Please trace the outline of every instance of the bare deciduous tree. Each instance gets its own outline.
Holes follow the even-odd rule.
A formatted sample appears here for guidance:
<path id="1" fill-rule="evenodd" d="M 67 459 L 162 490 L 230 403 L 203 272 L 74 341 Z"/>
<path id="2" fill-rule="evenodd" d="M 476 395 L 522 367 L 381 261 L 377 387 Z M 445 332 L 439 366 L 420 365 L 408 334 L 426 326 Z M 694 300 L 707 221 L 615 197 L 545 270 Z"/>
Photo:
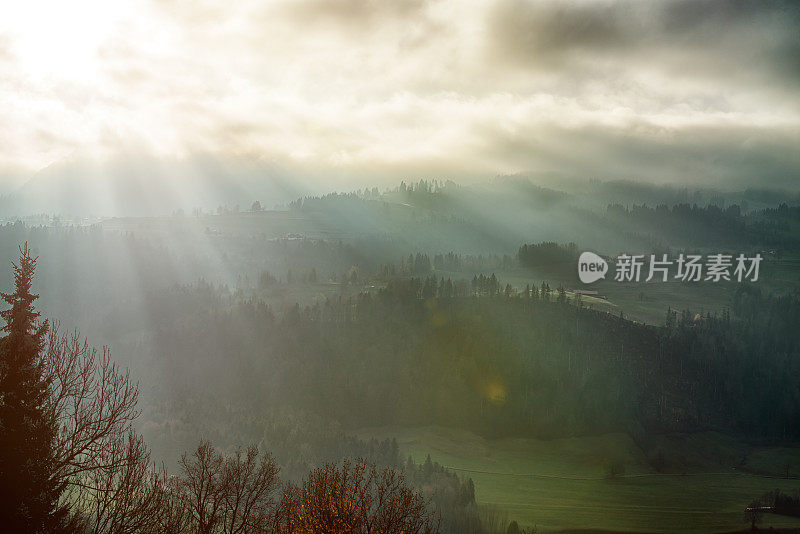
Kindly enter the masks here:
<path id="1" fill-rule="evenodd" d="M 288 486 L 285 490 L 276 523 L 276 532 L 286 533 L 309 534 L 320 532 L 382 533 L 438 533 L 439 521 L 429 512 L 422 495 L 406 486 L 403 475 L 392 469 L 378 471 L 374 465 L 368 465 L 363 459 L 353 463 L 345 460 L 340 467 L 329 464 L 312 472 L 300 487 Z"/>
<path id="2" fill-rule="evenodd" d="M 108 465 L 113 466 L 109 468 L 99 467 L 85 472 L 71 480 L 68 495 L 73 501 L 73 506 L 85 513 L 86 531 L 95 534 L 110 532 L 122 534 L 154 531 L 168 495 L 161 483 L 163 477 L 151 467 L 149 452 L 140 436 L 131 432 L 119 435 L 104 449 L 96 460 L 98 466 Z"/>
<path id="3" fill-rule="evenodd" d="M 180 461 L 185 475 L 180 484 L 193 528 L 197 533 L 208 534 L 220 532 L 226 534 L 240 534 L 246 532 L 265 532 L 270 528 L 275 516 L 275 496 L 278 483 L 278 468 L 269 454 L 259 455 L 258 447 L 252 446 L 226 457 L 216 451 L 208 441 L 202 441 L 195 452 L 190 456 L 185 453 Z"/>
<path id="4" fill-rule="evenodd" d="M 237 534 L 254 530 L 264 530 L 273 515 L 276 503 L 274 497 L 278 482 L 277 474 L 278 470 L 271 456 L 267 454 L 259 456 L 258 447 L 250 446 L 244 452 L 240 449 L 225 461 L 225 484 L 224 533 Z"/>
<path id="5" fill-rule="evenodd" d="M 58 331 L 58 324 L 53 324 L 44 356 L 47 376 L 51 389 L 47 407 L 58 426 L 55 449 L 56 462 L 53 477 L 66 487 L 80 475 L 98 469 L 112 469 L 122 467 L 127 460 L 122 456 L 105 454 L 111 446 L 130 430 L 132 422 L 140 414 L 136 407 L 138 396 L 138 384 L 133 382 L 127 370 L 123 372 L 111 358 L 109 349 L 104 348 L 100 354 L 76 333 L 62 335 Z"/>
<path id="6" fill-rule="evenodd" d="M 751 502 L 745 510 L 744 517 L 744 521 L 750 524 L 753 531 L 757 530 L 758 524 L 762 521 L 766 508 L 759 498 Z"/>
<path id="7" fill-rule="evenodd" d="M 138 385 L 133 382 L 128 371 L 124 371 L 113 361 L 107 348 L 99 352 L 80 337 L 78 333 L 60 334 L 56 323 L 49 332 L 48 342 L 42 356 L 49 393 L 46 405 L 49 415 L 56 424 L 53 467 L 51 477 L 60 489 L 62 506 L 70 507 L 71 526 L 81 525 L 82 530 L 95 533 L 115 532 L 167 531 L 180 526 L 181 509 L 169 487 L 167 476 L 163 469 L 159 472 L 151 465 L 149 449 L 131 425 L 137 416 Z"/>

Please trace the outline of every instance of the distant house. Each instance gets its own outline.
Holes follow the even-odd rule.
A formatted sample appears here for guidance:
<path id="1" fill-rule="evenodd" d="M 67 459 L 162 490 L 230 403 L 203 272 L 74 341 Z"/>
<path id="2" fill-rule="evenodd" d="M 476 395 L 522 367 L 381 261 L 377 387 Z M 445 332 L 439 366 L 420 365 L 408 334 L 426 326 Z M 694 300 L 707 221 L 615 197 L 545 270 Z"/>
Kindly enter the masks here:
<path id="1" fill-rule="evenodd" d="M 607 299 L 605 295 L 599 295 L 598 291 L 592 290 L 576 289 L 571 291 L 575 297 L 580 296 L 586 296 L 603 299 Z"/>

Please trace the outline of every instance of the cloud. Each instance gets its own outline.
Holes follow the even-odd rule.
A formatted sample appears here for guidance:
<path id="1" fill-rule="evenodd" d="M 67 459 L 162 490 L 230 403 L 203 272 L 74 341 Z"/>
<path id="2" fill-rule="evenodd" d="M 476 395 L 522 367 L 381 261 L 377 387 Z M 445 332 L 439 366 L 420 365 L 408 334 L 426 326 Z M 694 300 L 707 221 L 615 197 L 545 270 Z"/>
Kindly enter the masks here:
<path id="1" fill-rule="evenodd" d="M 299 26 L 311 24 L 329 24 L 338 29 L 366 28 L 370 26 L 377 27 L 385 25 L 389 19 L 408 20 L 420 16 L 424 9 L 426 3 L 422 0 L 399 0 L 392 2 L 382 2 L 374 0 L 302 0 L 295 2 L 283 2 L 278 4 L 277 9 L 267 11 L 271 13 L 281 13 L 289 15 Z"/>
<path id="2" fill-rule="evenodd" d="M 622 51 L 642 38 L 641 29 L 634 20 L 636 12 L 642 11 L 644 6 L 615 4 L 596 4 L 565 2 L 534 3 L 519 0 L 497 3 L 490 15 L 489 25 L 491 37 L 499 59 L 507 59 L 543 68 L 557 68 L 577 53 L 591 54 L 595 56 L 605 56 Z"/>
<path id="3" fill-rule="evenodd" d="M 637 72 L 657 71 L 680 78 L 684 77 L 716 83 L 720 89 L 732 82 L 749 82 L 755 85 L 771 82 L 798 84 L 799 78 L 800 36 L 796 30 L 800 21 L 800 6 L 786 2 L 727 0 L 708 2 L 681 0 L 662 2 L 640 2 L 625 0 L 616 2 L 549 1 L 539 2 L 515 1 L 497 2 L 489 17 L 489 30 L 495 59 L 536 69 L 561 71 L 565 76 L 636 76 Z"/>
<path id="4" fill-rule="evenodd" d="M 504 137 L 496 131 L 485 132 L 490 141 L 487 152 L 495 163 L 515 161 L 517 166 L 541 173 L 558 172 L 572 178 L 626 179 L 656 183 L 682 182 L 694 185 L 701 184 L 729 189 L 768 184 L 773 187 L 797 189 L 800 165 L 800 154 L 791 148 L 800 144 L 800 136 L 796 129 L 777 131 L 773 128 L 692 126 L 676 130 L 666 130 L 643 124 L 636 128 L 619 129 L 595 126 L 571 129 L 555 126 L 544 131 L 539 129 Z"/>
<path id="5" fill-rule="evenodd" d="M 408 177 L 482 178 L 498 174 L 542 170 L 595 177 L 627 177 L 675 182 L 705 180 L 732 186 L 767 179 L 783 185 L 800 184 L 800 163 L 795 155 L 800 127 L 800 41 L 798 8 L 788 3 L 744 1 L 698 2 L 683 0 L 644 2 L 599 0 L 463 2 L 452 0 L 381 2 L 366 0 L 317 0 L 261 2 L 181 1 L 121 2 L 92 11 L 96 19 L 86 22 L 84 0 L 62 14 L 62 25 L 49 30 L 64 39 L 79 29 L 84 37 L 66 53 L 48 55 L 25 32 L 36 30 L 36 13 L 12 14 L 0 32 L 0 100 L 9 104 L 0 108 L 0 167 L 38 169 L 69 157 L 111 158 L 145 152 L 157 157 L 192 159 L 194 154 L 216 153 L 222 158 L 250 157 L 319 176 L 354 177 L 373 182 Z"/>

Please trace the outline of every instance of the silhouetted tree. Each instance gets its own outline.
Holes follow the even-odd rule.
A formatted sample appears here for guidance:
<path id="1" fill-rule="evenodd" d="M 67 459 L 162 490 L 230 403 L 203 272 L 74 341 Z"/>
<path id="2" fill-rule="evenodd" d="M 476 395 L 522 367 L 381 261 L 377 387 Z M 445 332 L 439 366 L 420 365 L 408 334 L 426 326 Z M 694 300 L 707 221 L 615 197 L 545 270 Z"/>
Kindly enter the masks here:
<path id="1" fill-rule="evenodd" d="M 558 293 L 557 302 L 561 304 L 565 304 L 567 302 L 566 293 L 566 289 L 562 286 L 564 285 L 559 285 L 557 289 L 557 295 Z"/>
<path id="2" fill-rule="evenodd" d="M 7 532 L 54 532 L 66 516 L 66 510 L 58 507 L 57 503 L 63 487 L 50 477 L 55 464 L 53 444 L 56 433 L 55 421 L 47 409 L 49 384 L 42 358 L 49 326 L 46 320 L 40 323 L 33 303 L 39 296 L 30 292 L 37 258 L 32 257 L 26 243 L 20 250 L 19 263 L 14 265 L 15 292 L 10 294 L 2 293 L 2 299 L 12 307 L 0 313 L 6 323 L 1 329 L 6 334 L 0 341 L 0 524 Z"/>
<path id="3" fill-rule="evenodd" d="M 508 516 L 507 512 L 496 505 L 492 504 L 489 504 L 480 506 L 480 515 L 485 534 L 504 534 L 506 531 L 508 523 Z"/>
<path id="4" fill-rule="evenodd" d="M 750 523 L 751 527 L 751 530 L 756 530 L 758 523 L 760 523 L 763 518 L 764 511 L 763 508 L 763 503 L 759 500 L 753 500 L 745 510 L 744 519 L 745 522 Z"/>
<path id="5" fill-rule="evenodd" d="M 209 441 L 202 441 L 192 456 L 183 455 L 181 461 L 184 477 L 180 482 L 181 494 L 188 512 L 191 531 L 206 534 L 216 533 L 237 534 L 248 532 L 263 532 L 272 527 L 275 516 L 275 503 L 274 496 L 278 481 L 278 470 L 270 454 L 259 455 L 258 447 L 250 447 L 244 451 L 240 449 L 234 454 L 227 457 L 217 452 Z"/>
<path id="6" fill-rule="evenodd" d="M 107 349 L 100 355 L 75 333 L 60 336 L 57 324 L 39 323 L 32 304 L 38 296 L 30 292 L 36 262 L 25 245 L 21 250 L 20 265 L 14 265 L 16 292 L 1 295 L 13 308 L 2 313 L 7 334 L 0 342 L 0 477 L 0 524 L 11 532 L 137 532 L 148 529 L 157 521 L 162 522 L 163 484 L 156 480 L 150 468 L 149 451 L 130 425 L 137 415 L 138 387 L 113 362 Z"/>
<path id="7" fill-rule="evenodd" d="M 66 508 L 77 502 L 101 498 L 113 501 L 113 506 L 104 510 L 109 513 L 113 507 L 126 508 L 130 503 L 122 504 L 121 498 L 127 493 L 135 491 L 144 481 L 140 478 L 132 478 L 134 464 L 149 464 L 149 456 L 132 429 L 132 424 L 138 415 L 138 385 L 132 381 L 127 370 L 123 372 L 113 361 L 107 348 L 100 353 L 79 336 L 77 332 L 61 335 L 56 323 L 51 330 L 43 356 L 44 367 L 50 390 L 45 404 L 48 416 L 56 424 L 57 432 L 53 445 L 53 460 L 50 477 L 63 492 L 61 502 Z M 81 510 L 73 506 L 72 522 L 80 522 L 85 520 Z M 131 515 L 139 512 L 129 509 Z"/>
<path id="8" fill-rule="evenodd" d="M 119 435 L 101 453 L 98 463 L 119 466 L 111 469 L 92 469 L 81 477 L 82 490 L 71 496 L 72 507 L 80 512 L 85 534 L 134 534 L 142 532 L 164 532 L 177 533 L 188 529 L 188 515 L 176 489 L 164 469 L 157 471 L 150 465 L 150 453 L 141 436 L 132 432 Z"/>

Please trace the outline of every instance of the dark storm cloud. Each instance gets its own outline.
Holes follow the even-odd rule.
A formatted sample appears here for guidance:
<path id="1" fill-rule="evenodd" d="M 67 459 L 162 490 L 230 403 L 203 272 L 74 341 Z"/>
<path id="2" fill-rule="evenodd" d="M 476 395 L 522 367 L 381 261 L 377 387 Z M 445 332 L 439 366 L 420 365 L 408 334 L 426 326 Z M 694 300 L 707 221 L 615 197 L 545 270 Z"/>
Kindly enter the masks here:
<path id="1" fill-rule="evenodd" d="M 610 75 L 644 66 L 678 74 L 736 80 L 798 84 L 800 76 L 800 4 L 735 0 L 714 2 L 684 0 L 668 2 L 541 2 L 511 1 L 498 3 L 489 18 L 489 35 L 495 57 L 513 64 L 542 69 L 561 70 L 573 76 L 583 68 L 596 73 L 598 68 Z"/>
<path id="2" fill-rule="evenodd" d="M 590 5 L 566 3 L 535 3 L 519 0 L 498 3 L 489 20 L 490 36 L 498 48 L 498 53 L 507 55 L 509 59 L 525 63 L 544 64 L 558 63 L 575 51 L 591 52 L 597 55 L 609 53 L 632 44 L 636 39 L 636 29 L 626 22 L 626 7 L 619 4 Z"/>
<path id="3" fill-rule="evenodd" d="M 555 125 L 508 134 L 490 128 L 480 133 L 486 141 L 486 153 L 498 161 L 516 161 L 519 166 L 540 172 L 557 172 L 576 178 L 629 179 L 653 182 L 681 182 L 739 188 L 762 185 L 795 189 L 800 182 L 800 136 L 797 129 L 767 129 L 745 126 L 697 126 L 674 130 L 665 130 L 646 124 L 620 129 L 593 126 L 571 129 Z"/>
<path id="4" fill-rule="evenodd" d="M 743 71 L 762 71 L 768 76 L 797 84 L 800 80 L 800 3 L 747 0 L 732 0 L 716 2 L 697 2 L 685 0 L 665 4 L 661 14 L 661 31 L 665 38 L 671 38 L 678 45 L 693 47 L 707 46 L 718 55 L 734 62 Z"/>

